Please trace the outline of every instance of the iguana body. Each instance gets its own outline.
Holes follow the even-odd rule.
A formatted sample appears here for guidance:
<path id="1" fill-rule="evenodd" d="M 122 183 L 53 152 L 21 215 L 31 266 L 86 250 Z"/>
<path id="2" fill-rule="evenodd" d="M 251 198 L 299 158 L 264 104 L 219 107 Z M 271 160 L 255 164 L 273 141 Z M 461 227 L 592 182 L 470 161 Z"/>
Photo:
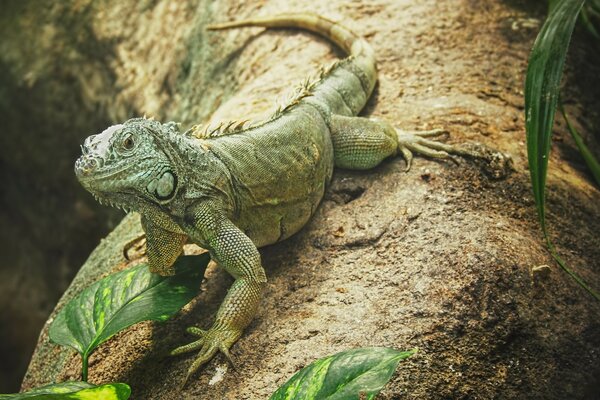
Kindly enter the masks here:
<path id="1" fill-rule="evenodd" d="M 411 150 L 434 157 L 448 157 L 448 152 L 479 157 L 475 152 L 425 139 L 443 132 L 400 133 L 388 123 L 356 116 L 371 95 L 376 81 L 376 65 L 373 51 L 366 41 L 339 25 L 315 15 L 292 14 L 215 26 L 211 30 L 245 26 L 292 27 L 307 29 L 329 38 L 350 55 L 323 73 L 315 82 L 305 84 L 291 104 L 263 123 L 249 127 L 196 136 L 191 131 L 181 135 L 173 123 L 162 124 L 153 120 L 133 119 L 88 138 L 83 148 L 84 154 L 76 163 L 76 173 L 83 186 L 102 201 L 140 212 L 147 239 L 148 262 L 152 271 L 167 275 L 187 240 L 208 249 L 213 259 L 236 279 L 217 313 L 215 324 L 207 331 L 192 327 L 188 331 L 201 337 L 198 341 L 174 350 L 173 354 L 200 349 L 200 354 L 189 370 L 188 376 L 220 350 L 226 353 L 255 315 L 266 279 L 257 248 L 285 239 L 301 229 L 317 208 L 331 179 L 334 166 L 352 169 L 367 169 L 378 165 L 384 159 L 401 151 L 410 167 Z"/>

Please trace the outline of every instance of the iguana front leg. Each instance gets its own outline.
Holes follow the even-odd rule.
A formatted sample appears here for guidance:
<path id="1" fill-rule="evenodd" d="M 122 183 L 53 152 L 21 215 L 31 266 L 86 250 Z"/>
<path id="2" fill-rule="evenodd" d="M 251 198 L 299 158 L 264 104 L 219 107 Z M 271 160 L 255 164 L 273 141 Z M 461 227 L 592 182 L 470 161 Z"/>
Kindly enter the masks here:
<path id="1" fill-rule="evenodd" d="M 261 264 L 260 255 L 254 243 L 238 228 L 234 225 L 214 203 L 203 203 L 192 208 L 187 214 L 184 228 L 192 240 L 208 250 L 215 261 L 236 279 L 233 283 L 218 311 L 215 322 L 211 328 L 206 331 L 193 327 L 187 331 L 201 337 L 199 340 L 175 349 L 171 354 L 175 355 L 200 349 L 198 356 L 189 368 L 184 384 L 189 378 L 200 366 L 208 361 L 219 351 L 223 352 L 229 359 L 229 349 L 232 345 L 241 335 L 243 330 L 253 318 L 256 312 L 266 280 L 265 272 Z"/>

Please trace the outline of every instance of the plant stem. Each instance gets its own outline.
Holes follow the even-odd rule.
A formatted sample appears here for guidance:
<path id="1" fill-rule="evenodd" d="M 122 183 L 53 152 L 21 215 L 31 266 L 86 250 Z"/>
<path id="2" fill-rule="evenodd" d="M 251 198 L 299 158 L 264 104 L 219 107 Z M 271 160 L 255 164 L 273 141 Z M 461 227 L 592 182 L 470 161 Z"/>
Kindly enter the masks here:
<path id="1" fill-rule="evenodd" d="M 88 376 L 88 354 L 83 354 L 82 357 L 82 380 L 85 382 L 87 382 Z"/>
<path id="2" fill-rule="evenodd" d="M 547 248 L 552 256 L 562 269 L 570 276 L 584 289 L 597 300 L 600 301 L 600 294 L 593 289 L 576 273 L 572 270 L 567 265 L 558 254 L 546 231 L 544 234 L 546 239 Z"/>

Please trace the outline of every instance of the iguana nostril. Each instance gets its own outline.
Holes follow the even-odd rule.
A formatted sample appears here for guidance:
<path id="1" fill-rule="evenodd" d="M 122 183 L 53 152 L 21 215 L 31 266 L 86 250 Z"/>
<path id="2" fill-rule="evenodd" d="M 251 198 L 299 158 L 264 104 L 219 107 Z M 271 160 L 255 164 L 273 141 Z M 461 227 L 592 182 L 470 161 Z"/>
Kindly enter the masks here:
<path id="1" fill-rule="evenodd" d="M 85 176 L 90 174 L 100 166 L 100 163 L 98 159 L 90 156 L 88 154 L 84 154 L 84 155 L 77 159 L 75 163 L 75 171 L 77 176 Z"/>

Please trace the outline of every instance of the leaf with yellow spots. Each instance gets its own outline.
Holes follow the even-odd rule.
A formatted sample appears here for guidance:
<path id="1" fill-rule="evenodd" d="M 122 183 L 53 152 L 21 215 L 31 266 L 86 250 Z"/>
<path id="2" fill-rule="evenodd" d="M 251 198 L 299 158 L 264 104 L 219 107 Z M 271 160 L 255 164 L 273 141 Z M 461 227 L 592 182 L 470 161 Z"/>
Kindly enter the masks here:
<path id="1" fill-rule="evenodd" d="M 400 362 L 414 354 L 416 349 L 408 351 L 400 351 L 390 348 L 374 347 L 372 348 L 362 348 L 345 351 L 316 361 L 301 370 L 294 375 L 271 396 L 270 400 L 352 400 L 373 399 L 390 379 Z"/>
<path id="2" fill-rule="evenodd" d="M 0 400 L 127 400 L 131 393 L 131 389 L 127 384 L 121 383 L 114 383 L 97 386 L 83 382 L 76 382 L 75 381 L 48 385 L 33 389 L 27 392 L 14 394 L 0 395 Z"/>
<path id="3" fill-rule="evenodd" d="M 50 339 L 57 344 L 71 347 L 82 355 L 82 371 L 83 381 L 87 380 L 87 366 L 89 356 L 96 347 L 120 331 L 142 321 L 148 320 L 163 321 L 169 318 L 197 295 L 207 265 L 211 258 L 207 253 L 196 256 L 182 256 L 174 264 L 176 275 L 165 277 L 151 273 L 146 263 L 112 274 L 93 284 L 84 290 L 63 307 L 54 320 L 49 330 Z"/>

